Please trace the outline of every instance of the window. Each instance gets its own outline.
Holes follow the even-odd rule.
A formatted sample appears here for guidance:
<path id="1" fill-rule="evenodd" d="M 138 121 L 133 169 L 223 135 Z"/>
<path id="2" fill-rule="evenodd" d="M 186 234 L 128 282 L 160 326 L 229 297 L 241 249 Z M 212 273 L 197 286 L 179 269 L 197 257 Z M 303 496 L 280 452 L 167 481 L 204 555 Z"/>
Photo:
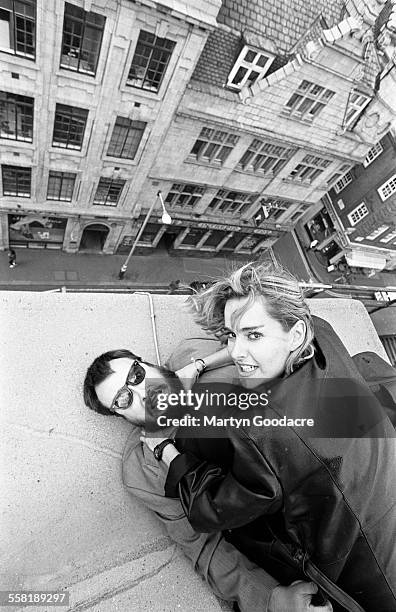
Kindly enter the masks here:
<path id="1" fill-rule="evenodd" d="M 250 194 L 227 190 L 219 190 L 208 206 L 208 210 L 229 214 L 235 216 L 239 215 L 247 209 L 257 198 L 257 194 Z"/>
<path id="2" fill-rule="evenodd" d="M 224 163 L 230 153 L 239 140 L 239 136 L 222 131 L 204 127 L 201 131 L 199 138 L 196 141 L 190 153 L 190 157 L 196 159 L 197 161 L 218 164 Z"/>
<path id="3" fill-rule="evenodd" d="M 363 110 L 370 100 L 370 97 L 355 91 L 352 91 L 349 97 L 347 108 L 344 120 L 344 126 L 346 129 L 353 128 L 356 121 Z"/>
<path id="4" fill-rule="evenodd" d="M 32 142 L 33 124 L 33 116 L 34 102 L 33 98 L 4 92 L 0 92 L 0 137 L 5 139 Z"/>
<path id="5" fill-rule="evenodd" d="M 328 187 L 332 187 L 336 181 L 342 177 L 351 168 L 350 163 L 346 163 L 341 166 L 327 181 L 327 183 Z"/>
<path id="6" fill-rule="evenodd" d="M 388 225 L 382 225 L 365 237 L 368 240 L 372 241 L 376 239 L 376 238 L 390 228 L 389 227 Z"/>
<path id="7" fill-rule="evenodd" d="M 135 52 L 129 72 L 126 84 L 149 91 L 157 92 L 159 89 L 175 45 L 175 42 L 164 38 L 160 38 L 148 32 L 141 30 Z"/>
<path id="8" fill-rule="evenodd" d="M 65 2 L 65 8 L 63 30 L 63 35 L 60 66 L 63 68 L 92 75 L 95 75 L 99 56 L 105 22 L 105 17 L 99 14 L 85 11 L 78 7 Z"/>
<path id="9" fill-rule="evenodd" d="M 94 198 L 93 204 L 105 205 L 110 206 L 115 206 L 118 204 L 122 190 L 126 182 L 125 180 L 118 180 L 105 178 L 101 177 Z"/>
<path id="10" fill-rule="evenodd" d="M 337 181 L 334 185 L 333 187 L 335 191 L 337 194 L 341 192 L 345 187 L 353 181 L 353 176 L 351 172 L 347 172 L 346 174 L 339 179 Z"/>
<path id="11" fill-rule="evenodd" d="M 288 178 L 292 180 L 299 181 L 307 183 L 312 183 L 323 171 L 326 168 L 332 163 L 331 160 L 329 160 L 312 155 L 306 155 L 303 159 L 290 174 Z"/>
<path id="12" fill-rule="evenodd" d="M 396 174 L 395 174 L 377 190 L 383 202 L 396 192 Z"/>
<path id="13" fill-rule="evenodd" d="M 283 113 L 308 122 L 312 122 L 313 120 L 329 102 L 335 93 L 333 91 L 308 81 L 303 80 L 298 88 L 288 101 L 283 109 Z"/>
<path id="14" fill-rule="evenodd" d="M 72 173 L 54 171 L 50 171 L 49 175 L 47 195 L 47 200 L 67 201 L 71 201 L 72 199 L 76 175 Z"/>
<path id="15" fill-rule="evenodd" d="M 108 156 L 129 159 L 134 159 L 147 124 L 144 122 L 131 120 L 127 118 L 117 117 L 114 127 L 107 153 Z"/>
<path id="16" fill-rule="evenodd" d="M 31 194 L 31 168 L 18 167 L 14 166 L 3 165 L 2 168 L 3 190 L 3 196 L 10 196 L 25 197 L 29 198 Z"/>
<path id="17" fill-rule="evenodd" d="M 61 104 L 57 104 L 56 108 L 53 137 L 53 146 L 57 147 L 81 150 L 85 129 L 88 114 L 87 110 Z"/>
<path id="18" fill-rule="evenodd" d="M 277 199 L 273 198 L 269 199 L 265 198 L 260 200 L 260 209 L 254 214 L 253 219 L 256 226 L 260 226 L 265 220 L 275 221 L 287 211 L 294 202 L 281 199 Z M 302 215 L 302 211 L 299 211 L 292 215 L 296 218 Z"/>
<path id="19" fill-rule="evenodd" d="M 366 206 L 364 202 L 360 204 L 353 210 L 347 215 L 350 225 L 353 226 L 357 224 L 362 219 L 369 214 L 369 211 Z"/>
<path id="20" fill-rule="evenodd" d="M 34 59 L 35 55 L 35 14 L 36 0 L 0 0 L 0 51 L 2 51 L 29 58 Z"/>
<path id="21" fill-rule="evenodd" d="M 295 148 L 281 146 L 265 142 L 255 138 L 240 160 L 239 165 L 243 170 L 248 170 L 259 173 L 275 175 L 284 167 L 288 160 L 295 152 Z"/>
<path id="22" fill-rule="evenodd" d="M 272 55 L 250 49 L 248 46 L 244 46 L 233 67 L 228 77 L 227 86 L 240 90 L 245 85 L 251 85 L 266 74 L 274 59 Z"/>
<path id="23" fill-rule="evenodd" d="M 383 151 L 383 147 L 381 143 L 379 142 L 370 149 L 365 158 L 363 162 L 363 166 L 366 167 L 370 165 L 376 158 L 380 156 Z"/>
<path id="24" fill-rule="evenodd" d="M 396 229 L 391 232 L 387 234 L 382 238 L 381 237 L 380 242 L 384 243 L 388 243 L 392 240 L 396 238 Z"/>
<path id="25" fill-rule="evenodd" d="M 200 200 L 205 191 L 204 187 L 191 184 L 173 184 L 165 200 L 166 203 L 173 207 L 186 207 L 193 208 Z"/>

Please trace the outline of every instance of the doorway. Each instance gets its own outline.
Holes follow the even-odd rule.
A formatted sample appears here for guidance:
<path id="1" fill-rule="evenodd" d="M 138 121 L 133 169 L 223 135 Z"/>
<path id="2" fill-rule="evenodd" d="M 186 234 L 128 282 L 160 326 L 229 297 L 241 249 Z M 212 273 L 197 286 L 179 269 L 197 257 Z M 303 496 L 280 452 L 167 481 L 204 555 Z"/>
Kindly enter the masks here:
<path id="1" fill-rule="evenodd" d="M 107 238 L 110 229 L 106 226 L 101 224 L 92 224 L 84 228 L 80 244 L 79 250 L 82 251 L 96 251 L 94 252 L 102 251 Z"/>

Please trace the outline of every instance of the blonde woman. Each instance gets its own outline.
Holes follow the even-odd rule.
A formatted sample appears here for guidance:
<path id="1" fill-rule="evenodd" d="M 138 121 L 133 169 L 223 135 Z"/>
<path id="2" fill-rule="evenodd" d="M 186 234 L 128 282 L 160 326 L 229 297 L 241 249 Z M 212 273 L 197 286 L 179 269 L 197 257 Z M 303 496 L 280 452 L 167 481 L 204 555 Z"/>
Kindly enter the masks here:
<path id="1" fill-rule="evenodd" d="M 229 354 L 237 369 L 240 390 L 253 394 L 265 393 L 269 402 L 259 409 L 262 417 L 245 421 L 243 427 L 226 424 L 227 438 L 215 441 L 207 439 L 177 441 L 177 445 L 154 438 L 144 439 L 152 450 L 161 443 L 160 462 L 169 468 L 165 489 L 166 496 L 180 498 L 187 517 L 197 531 L 207 532 L 227 530 L 231 541 L 252 560 L 268 571 L 284 585 L 307 578 L 316 583 L 332 602 L 335 610 L 382 612 L 396 610 L 396 458 L 394 432 L 391 424 L 355 367 L 343 344 L 328 323 L 311 315 L 295 278 L 283 270 L 266 264 L 251 263 L 192 298 L 196 319 L 205 329 L 226 339 Z M 274 599 L 282 594 L 282 590 L 274 589 Z"/>

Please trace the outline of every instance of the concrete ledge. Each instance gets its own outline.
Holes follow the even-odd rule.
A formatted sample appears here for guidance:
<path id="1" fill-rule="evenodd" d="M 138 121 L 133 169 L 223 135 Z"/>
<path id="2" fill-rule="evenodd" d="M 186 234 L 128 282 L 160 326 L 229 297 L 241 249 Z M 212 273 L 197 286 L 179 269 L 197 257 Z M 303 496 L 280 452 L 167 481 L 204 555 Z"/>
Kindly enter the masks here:
<path id="1" fill-rule="evenodd" d="M 130 426 L 121 420 L 100 416 L 87 410 L 82 401 L 82 384 L 87 366 L 102 351 L 118 348 L 130 348 L 156 364 L 156 355 L 148 295 L 77 294 L 14 292 L 1 292 L 0 297 L 1 344 L 0 361 L 3 383 L 2 393 L 1 498 L 1 588 L 49 589 L 68 588 L 71 593 L 71 610 L 97 610 L 103 612 L 116 610 L 195 611 L 220 611 L 220 604 L 166 535 L 154 516 L 122 489 L 120 467 L 121 454 Z M 372 349 L 385 358 L 385 353 L 364 307 L 355 300 L 311 300 L 312 311 L 331 322 L 351 353 Z M 183 337 L 203 335 L 183 306 L 185 296 L 152 296 L 161 362 Z"/>

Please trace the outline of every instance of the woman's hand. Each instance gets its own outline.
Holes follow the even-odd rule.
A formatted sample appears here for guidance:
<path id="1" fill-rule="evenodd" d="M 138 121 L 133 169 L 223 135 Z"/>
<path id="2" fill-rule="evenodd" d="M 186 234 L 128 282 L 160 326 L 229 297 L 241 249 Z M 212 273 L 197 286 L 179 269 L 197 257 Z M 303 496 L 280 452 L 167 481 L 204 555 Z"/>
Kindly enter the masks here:
<path id="1" fill-rule="evenodd" d="M 192 363 L 188 364 L 184 367 L 180 369 L 175 372 L 181 382 L 183 386 L 186 391 L 190 390 L 198 379 L 199 377 L 199 373 L 193 361 Z"/>

